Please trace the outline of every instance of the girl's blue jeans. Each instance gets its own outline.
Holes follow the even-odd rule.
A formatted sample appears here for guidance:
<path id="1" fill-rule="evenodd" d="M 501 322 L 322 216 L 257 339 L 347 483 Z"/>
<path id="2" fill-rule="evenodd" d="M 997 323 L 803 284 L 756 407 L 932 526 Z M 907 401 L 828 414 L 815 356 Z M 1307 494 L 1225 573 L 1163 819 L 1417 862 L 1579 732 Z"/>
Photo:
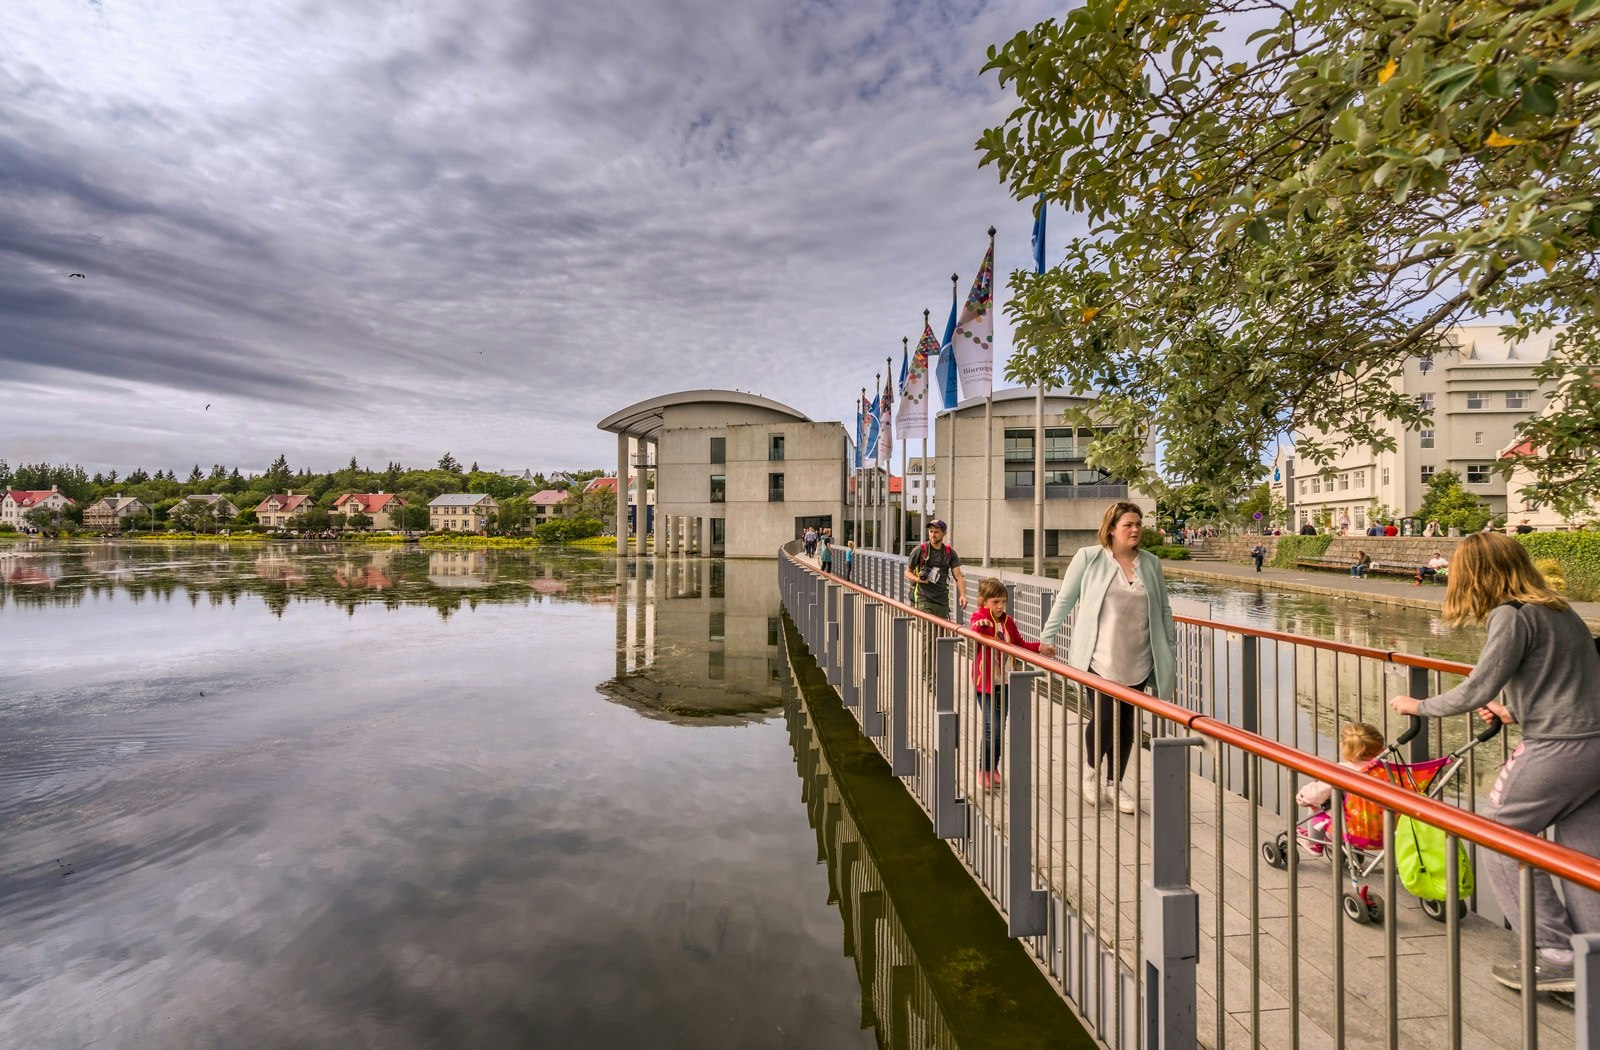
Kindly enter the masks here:
<path id="1" fill-rule="evenodd" d="M 981 710 L 983 731 L 980 767 L 983 772 L 994 772 L 1000 764 L 1005 719 L 1006 697 L 1004 687 L 997 686 L 994 693 L 977 692 L 976 696 Z"/>

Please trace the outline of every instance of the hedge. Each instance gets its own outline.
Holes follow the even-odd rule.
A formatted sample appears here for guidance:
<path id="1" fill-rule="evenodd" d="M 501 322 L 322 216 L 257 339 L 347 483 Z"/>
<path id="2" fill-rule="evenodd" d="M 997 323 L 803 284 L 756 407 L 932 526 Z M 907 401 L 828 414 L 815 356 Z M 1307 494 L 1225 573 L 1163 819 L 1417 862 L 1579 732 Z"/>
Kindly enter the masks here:
<path id="1" fill-rule="evenodd" d="M 1587 530 L 1572 532 L 1538 532 L 1519 535 L 1514 537 L 1524 545 L 1535 560 L 1549 558 L 1559 563 L 1566 582 L 1566 596 L 1574 600 L 1581 601 L 1600 600 L 1600 532 Z"/>
<path id="2" fill-rule="evenodd" d="M 1311 536 L 1297 534 L 1278 537 L 1271 565 L 1276 568 L 1293 569 L 1297 560 L 1318 557 L 1324 554 L 1335 538 L 1332 534 Z"/>

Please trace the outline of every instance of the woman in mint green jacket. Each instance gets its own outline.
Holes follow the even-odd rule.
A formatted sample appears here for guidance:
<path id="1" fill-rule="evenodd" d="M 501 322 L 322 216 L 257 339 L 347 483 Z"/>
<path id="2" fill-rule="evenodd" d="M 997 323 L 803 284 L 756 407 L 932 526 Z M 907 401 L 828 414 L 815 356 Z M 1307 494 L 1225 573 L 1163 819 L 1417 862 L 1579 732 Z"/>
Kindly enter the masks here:
<path id="1" fill-rule="evenodd" d="M 1175 627 L 1159 558 L 1139 549 L 1143 511 L 1135 504 L 1123 501 L 1109 506 L 1098 532 L 1099 544 L 1079 549 L 1064 573 L 1062 585 L 1040 639 L 1053 645 L 1069 614 L 1078 610 L 1066 651 L 1066 663 L 1112 681 L 1172 700 L 1176 686 Z M 1093 805 L 1114 798 L 1121 812 L 1135 813 L 1136 803 L 1120 783 L 1136 738 L 1136 708 L 1093 690 L 1086 690 L 1084 743 L 1085 749 L 1084 798 Z"/>

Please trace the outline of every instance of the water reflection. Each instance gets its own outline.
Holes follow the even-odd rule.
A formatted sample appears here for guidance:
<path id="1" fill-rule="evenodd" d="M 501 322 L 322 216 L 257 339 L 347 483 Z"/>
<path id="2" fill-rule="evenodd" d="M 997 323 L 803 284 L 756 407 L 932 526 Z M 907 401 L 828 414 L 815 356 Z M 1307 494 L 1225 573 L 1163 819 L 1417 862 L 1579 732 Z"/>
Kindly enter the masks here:
<path id="1" fill-rule="evenodd" d="M 443 618 L 484 603 L 529 605 L 548 601 L 615 602 L 615 588 L 610 557 L 585 553 L 476 550 L 425 550 L 414 547 L 366 547 L 311 542 L 218 544 L 206 546 L 98 542 L 67 544 L 21 544 L 0 548 L 0 606 L 73 606 L 125 598 L 138 602 L 187 596 L 191 602 L 232 603 L 252 595 L 277 617 L 298 602 L 337 605 L 351 613 L 368 604 L 390 609 L 414 604 L 430 605 Z"/>
<path id="2" fill-rule="evenodd" d="M 653 562 L 619 561 L 615 565 L 617 590 L 627 597 L 616 606 L 616 674 L 599 687 L 605 695 L 649 717 L 672 721 L 727 723 L 763 718 L 777 710 L 774 688 L 787 674 L 779 630 L 780 600 L 771 563 L 751 561 L 711 561 L 696 559 L 659 559 Z"/>

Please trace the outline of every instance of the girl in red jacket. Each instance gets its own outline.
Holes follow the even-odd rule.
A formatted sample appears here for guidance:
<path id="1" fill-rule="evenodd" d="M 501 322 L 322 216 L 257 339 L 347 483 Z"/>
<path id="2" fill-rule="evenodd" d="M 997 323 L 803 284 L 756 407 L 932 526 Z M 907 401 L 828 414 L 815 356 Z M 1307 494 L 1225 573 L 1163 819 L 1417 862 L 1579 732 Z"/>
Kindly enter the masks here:
<path id="1" fill-rule="evenodd" d="M 987 790 L 997 790 L 1001 787 L 1000 763 L 1006 703 L 1006 688 L 1002 654 L 981 645 L 972 665 L 972 676 L 978 702 L 982 712 L 983 732 L 979 786 Z M 1055 647 L 1025 640 L 1013 619 L 1007 615 L 1008 592 L 998 578 L 984 578 L 978 585 L 978 606 L 968 626 L 976 632 L 1049 657 L 1055 656 Z"/>

